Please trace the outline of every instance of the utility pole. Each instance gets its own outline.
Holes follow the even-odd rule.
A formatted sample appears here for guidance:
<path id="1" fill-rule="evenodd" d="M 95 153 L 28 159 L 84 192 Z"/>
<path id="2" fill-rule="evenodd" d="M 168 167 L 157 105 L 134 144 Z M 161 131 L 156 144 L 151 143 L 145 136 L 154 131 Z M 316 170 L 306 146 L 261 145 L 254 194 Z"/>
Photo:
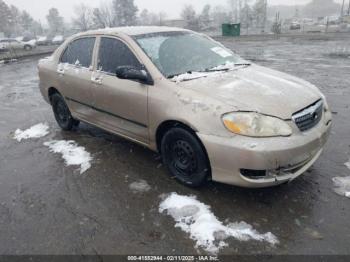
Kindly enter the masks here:
<path id="1" fill-rule="evenodd" d="M 349 17 L 350 13 L 350 0 L 349 0 L 349 4 L 347 13 Z"/>
<path id="2" fill-rule="evenodd" d="M 345 0 L 343 0 L 342 5 L 341 12 L 341 16 L 340 14 L 341 20 L 344 14 L 344 10 Z"/>
<path id="3" fill-rule="evenodd" d="M 264 0 L 264 4 L 263 17 L 263 32 L 265 32 L 266 25 L 267 19 L 267 0 Z"/>

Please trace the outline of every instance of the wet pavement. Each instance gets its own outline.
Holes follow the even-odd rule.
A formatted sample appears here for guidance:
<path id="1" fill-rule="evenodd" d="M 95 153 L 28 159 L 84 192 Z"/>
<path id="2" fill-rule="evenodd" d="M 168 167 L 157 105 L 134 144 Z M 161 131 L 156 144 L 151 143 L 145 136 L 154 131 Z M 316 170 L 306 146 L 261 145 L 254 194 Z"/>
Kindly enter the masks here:
<path id="1" fill-rule="evenodd" d="M 246 221 L 261 233 L 272 232 L 281 242 L 274 247 L 265 242 L 227 240 L 228 245 L 219 254 L 349 254 L 350 230 L 349 224 L 350 212 L 350 199 L 338 195 L 333 192 L 332 177 L 350 176 L 350 170 L 343 164 L 350 159 L 350 58 L 346 56 L 346 47 L 350 52 L 350 38 L 343 40 L 274 39 L 265 41 L 225 40 L 225 44 L 247 58 L 256 62 L 303 78 L 317 85 L 327 97 L 333 112 L 334 124 L 332 135 L 323 154 L 310 171 L 292 183 L 274 188 L 259 190 L 252 190 L 212 183 L 199 190 L 189 189 L 179 184 L 167 175 L 158 155 L 142 147 L 83 123 L 76 132 L 63 132 L 56 126 L 50 106 L 44 102 L 38 90 L 37 57 L 0 66 L 0 254 L 204 254 L 202 249 L 197 250 L 189 235 L 174 227 L 174 222 L 171 217 L 158 212 L 161 196 L 174 192 L 183 195 L 195 195 L 201 202 L 211 206 L 213 212 L 220 221 L 233 222 Z M 43 143 L 53 139 L 73 140 L 93 155 L 92 167 L 81 175 L 76 167 L 66 167 L 60 155 L 51 153 Z M 18 142 L 11 137 L 17 128 L 26 129 L 36 124 L 47 122 L 50 127 L 50 134 L 42 138 Z M 136 190 L 129 185 L 145 180 L 150 187 L 145 190 Z"/>

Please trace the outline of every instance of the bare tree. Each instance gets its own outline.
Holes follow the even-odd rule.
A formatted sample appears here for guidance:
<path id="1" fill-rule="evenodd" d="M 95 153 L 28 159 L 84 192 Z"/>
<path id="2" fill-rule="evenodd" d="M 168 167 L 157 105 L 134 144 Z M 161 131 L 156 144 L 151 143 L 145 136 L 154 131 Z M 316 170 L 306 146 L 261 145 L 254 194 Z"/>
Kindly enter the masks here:
<path id="1" fill-rule="evenodd" d="M 201 30 L 204 30 L 209 29 L 211 22 L 211 18 L 210 14 L 211 10 L 211 6 L 208 4 L 204 6 L 202 11 L 199 17 L 199 26 Z"/>
<path id="2" fill-rule="evenodd" d="M 0 0 L 0 31 L 5 33 L 5 35 L 10 36 L 12 31 L 11 29 L 13 25 L 13 18 L 10 9 L 4 1 Z"/>
<path id="3" fill-rule="evenodd" d="M 128 26 L 135 25 L 137 22 L 137 15 L 138 9 L 134 3 L 134 0 L 115 0 L 113 1 L 114 21 L 114 25 L 117 26 Z"/>
<path id="4" fill-rule="evenodd" d="M 196 12 L 193 6 L 191 5 L 185 5 L 182 10 L 181 15 L 181 16 L 185 21 L 187 25 L 187 28 L 194 30 L 197 30 L 199 26 L 199 20 L 197 16 Z"/>
<path id="5" fill-rule="evenodd" d="M 98 8 L 94 8 L 92 11 L 92 19 L 94 28 L 106 28 L 106 26 L 105 22 L 104 17 L 101 12 L 102 11 Z"/>
<path id="6" fill-rule="evenodd" d="M 242 1 L 243 0 L 228 0 L 228 4 L 230 9 L 231 19 L 232 22 L 239 23 L 241 19 Z"/>
<path id="7" fill-rule="evenodd" d="M 5 35 L 9 37 L 12 36 L 16 36 L 21 35 L 31 37 L 35 36 L 37 34 L 43 32 L 39 22 L 35 21 L 31 15 L 26 11 L 21 11 L 16 7 L 12 5 L 8 6 L 4 1 L 0 0 L 0 31 L 5 33 Z"/>
<path id="8" fill-rule="evenodd" d="M 138 18 L 139 21 L 138 24 L 143 25 L 149 25 L 149 11 L 147 9 L 143 9 L 140 14 L 139 16 L 139 20 Z"/>
<path id="9" fill-rule="evenodd" d="M 156 13 L 148 11 L 150 10 L 144 9 L 143 9 L 139 15 L 138 20 L 138 24 L 141 25 L 163 25 L 165 20 L 167 16 L 168 15 L 164 12 Z"/>
<path id="10" fill-rule="evenodd" d="M 227 13 L 227 8 L 223 7 L 225 6 L 217 5 L 219 6 L 216 6 L 212 9 L 211 16 L 213 20 L 214 26 L 219 27 L 224 23 L 228 23 L 230 21 L 230 17 L 228 11 Z"/>
<path id="11" fill-rule="evenodd" d="M 274 23 L 273 23 L 271 31 L 275 34 L 277 34 L 275 35 L 281 34 L 281 30 L 282 22 L 280 18 L 280 14 L 278 13 L 276 13 L 276 15 Z"/>
<path id="12" fill-rule="evenodd" d="M 11 4 L 10 8 L 12 19 L 12 29 L 14 33 L 14 34 L 19 35 L 23 30 L 21 24 L 21 13 L 19 9 L 16 6 L 12 5 Z"/>
<path id="13" fill-rule="evenodd" d="M 243 7 L 241 10 L 241 15 L 240 13 L 241 21 L 240 19 L 241 26 L 242 28 L 246 28 L 248 33 L 248 29 L 252 24 L 253 18 L 253 11 L 250 5 L 249 4 L 250 1 L 249 0 L 245 0 L 245 2 Z"/>
<path id="14" fill-rule="evenodd" d="M 31 28 L 33 24 L 34 20 L 29 14 L 28 12 L 24 11 L 23 11 L 20 16 L 20 21 L 21 27 L 22 27 L 24 31 L 30 31 Z"/>
<path id="15" fill-rule="evenodd" d="M 159 12 L 157 16 L 158 17 L 158 24 L 159 26 L 163 26 L 165 22 L 167 15 L 165 12 Z M 152 18 L 152 21 L 154 18 L 156 17 Z M 157 24 L 157 23 L 155 24 L 156 26 Z"/>
<path id="16" fill-rule="evenodd" d="M 80 30 L 81 31 L 86 31 L 92 28 L 93 24 L 92 16 L 92 12 L 91 8 L 86 5 L 82 3 L 79 5 L 75 6 L 74 11 L 76 16 L 77 17 L 73 18 L 73 24 L 75 27 L 75 28 Z"/>
<path id="17" fill-rule="evenodd" d="M 52 8 L 49 10 L 49 14 L 46 16 L 50 29 L 50 33 L 53 34 L 62 33 L 64 30 L 64 23 L 63 19 L 60 15 L 58 10 L 56 8 Z"/>
<path id="18" fill-rule="evenodd" d="M 255 21 L 256 26 L 257 28 L 261 28 L 262 31 L 265 31 L 265 29 L 267 18 L 267 0 L 257 0 L 254 6 L 253 5 L 253 10 Z"/>
<path id="19" fill-rule="evenodd" d="M 95 28 L 100 28 L 113 27 L 114 25 L 113 5 L 112 2 L 104 2 L 102 3 L 101 3 L 99 8 L 94 8 L 92 12 L 92 18 L 94 25 Z"/>

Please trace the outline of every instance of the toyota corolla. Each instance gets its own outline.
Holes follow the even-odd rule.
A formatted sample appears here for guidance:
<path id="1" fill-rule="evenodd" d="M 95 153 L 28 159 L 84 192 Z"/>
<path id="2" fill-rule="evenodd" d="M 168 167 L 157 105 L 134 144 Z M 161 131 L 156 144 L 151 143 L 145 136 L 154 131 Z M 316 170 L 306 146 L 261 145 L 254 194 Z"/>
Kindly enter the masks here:
<path id="1" fill-rule="evenodd" d="M 209 37 L 189 30 L 164 27 L 126 27 L 92 31 L 75 35 L 66 40 L 51 57 L 41 60 L 39 64 L 40 88 L 42 95 L 51 106 L 59 126 L 64 130 L 73 130 L 82 121 L 133 141 L 160 153 L 169 174 L 188 186 L 199 186 L 209 180 L 245 187 L 255 188 L 273 186 L 292 181 L 310 168 L 319 157 L 329 136 L 332 122 L 331 113 L 324 95 L 313 85 L 296 77 L 248 62 Z"/>

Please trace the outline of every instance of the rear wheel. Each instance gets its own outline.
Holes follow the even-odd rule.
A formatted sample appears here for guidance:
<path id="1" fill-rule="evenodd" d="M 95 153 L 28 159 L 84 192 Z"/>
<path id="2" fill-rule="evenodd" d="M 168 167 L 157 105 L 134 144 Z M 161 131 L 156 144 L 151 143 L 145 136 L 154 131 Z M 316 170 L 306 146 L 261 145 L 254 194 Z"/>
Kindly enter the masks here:
<path id="1" fill-rule="evenodd" d="M 72 117 L 71 113 L 65 101 L 61 95 L 57 93 L 52 95 L 51 99 L 53 111 L 55 116 L 55 118 L 58 124 L 63 130 L 68 131 L 72 130 L 74 127 L 78 126 L 80 122 Z"/>
<path id="2" fill-rule="evenodd" d="M 163 137 L 161 145 L 161 151 L 164 164 L 167 168 L 170 174 L 183 184 L 192 187 L 198 187 L 204 184 L 208 179 L 210 175 L 210 166 L 204 149 L 197 137 L 189 131 L 182 128 L 172 128 Z"/>

